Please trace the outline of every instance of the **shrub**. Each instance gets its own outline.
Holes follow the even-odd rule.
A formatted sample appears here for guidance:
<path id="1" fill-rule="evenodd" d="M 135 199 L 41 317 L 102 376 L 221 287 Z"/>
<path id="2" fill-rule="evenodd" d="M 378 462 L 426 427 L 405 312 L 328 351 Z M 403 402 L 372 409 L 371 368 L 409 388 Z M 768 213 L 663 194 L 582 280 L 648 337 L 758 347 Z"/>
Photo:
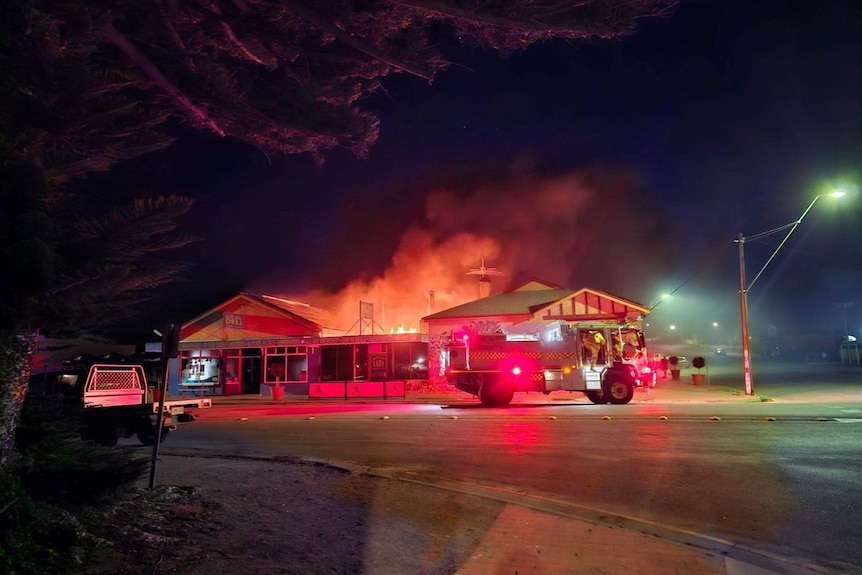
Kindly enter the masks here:
<path id="1" fill-rule="evenodd" d="M 49 502 L 65 509 L 74 510 L 86 505 L 99 505 L 110 500 L 118 490 L 133 483 L 147 472 L 149 463 L 147 457 L 136 457 L 131 452 L 82 441 L 77 437 L 77 420 L 55 400 L 46 396 L 30 395 L 25 403 L 16 439 L 22 462 L 22 482 L 28 494 L 35 500 Z"/>
<path id="2" fill-rule="evenodd" d="M 692 363 L 693 366 L 698 369 L 698 372 L 700 372 L 700 369 L 704 367 L 706 362 L 704 357 L 699 356 L 693 358 Z"/>
<path id="3" fill-rule="evenodd" d="M 47 573 L 66 573 L 81 565 L 86 549 L 92 545 L 91 538 L 74 513 L 85 516 L 116 501 L 113 496 L 142 476 L 148 466 L 147 458 L 136 458 L 130 452 L 105 447 L 77 439 L 76 409 L 69 410 L 57 399 L 30 393 L 25 402 L 15 441 L 21 457 L 17 462 L 0 468 L 0 551 L 0 572 L 16 575 L 41 575 Z"/>

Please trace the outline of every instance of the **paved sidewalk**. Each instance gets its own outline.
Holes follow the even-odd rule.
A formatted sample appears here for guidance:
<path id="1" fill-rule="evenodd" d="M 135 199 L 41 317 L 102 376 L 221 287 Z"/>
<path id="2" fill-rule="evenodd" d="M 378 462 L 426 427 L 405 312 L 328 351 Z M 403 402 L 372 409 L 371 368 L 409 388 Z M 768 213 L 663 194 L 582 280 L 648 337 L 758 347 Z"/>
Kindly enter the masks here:
<path id="1" fill-rule="evenodd" d="M 704 550 L 688 544 L 663 539 L 659 536 L 613 526 L 587 522 L 510 504 L 501 513 L 467 562 L 457 571 L 456 575 L 782 575 L 823 575 L 827 571 L 817 571 L 776 559 L 758 556 L 752 561 L 745 561 L 728 555 L 754 555 L 730 547 L 722 553 L 720 543 L 713 543 L 714 550 Z"/>
<path id="2" fill-rule="evenodd" d="M 565 518 L 510 504 L 505 508 L 479 545 L 468 562 L 458 571 L 456 575 L 565 575 L 586 574 L 619 575 L 625 574 L 702 575 L 726 575 L 723 558 L 649 536 L 611 526 L 603 526 Z"/>

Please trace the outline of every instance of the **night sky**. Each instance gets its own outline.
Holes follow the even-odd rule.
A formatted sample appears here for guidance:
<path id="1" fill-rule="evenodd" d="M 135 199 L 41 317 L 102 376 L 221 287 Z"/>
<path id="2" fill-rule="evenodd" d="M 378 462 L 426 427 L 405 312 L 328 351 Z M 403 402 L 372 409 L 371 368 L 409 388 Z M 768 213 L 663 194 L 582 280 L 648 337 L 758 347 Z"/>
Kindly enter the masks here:
<path id="1" fill-rule="evenodd" d="M 453 64 L 432 83 L 400 74 L 386 79 L 384 92 L 364 103 L 381 117 L 381 135 L 368 160 L 357 159 L 344 150 L 329 154 L 321 168 L 306 156 L 271 156 L 234 139 L 178 131 L 179 140 L 166 151 L 123 165 L 108 176 L 93 179 L 107 193 L 134 196 L 138 191 L 183 194 L 200 200 L 186 228 L 204 239 L 180 254 L 194 264 L 183 283 L 161 290 L 140 325 L 125 326 L 126 337 L 143 336 L 170 321 L 184 322 L 241 291 L 287 296 L 341 312 L 349 328 L 362 300 L 374 302 L 379 322 L 387 327 L 413 326 L 429 311 L 427 292 L 434 289 L 436 311 L 476 298 L 476 277 L 465 274 L 482 259 L 505 274 L 492 282 L 496 292 L 534 278 L 576 289 L 587 286 L 650 306 L 664 292 L 675 292 L 652 313 L 652 329 L 664 330 L 671 322 L 696 335 L 718 321 L 727 342 L 739 332 L 738 233 L 750 236 L 795 221 L 815 196 L 833 185 L 862 185 L 862 3 L 851 0 L 824 1 L 683 1 L 672 18 L 643 20 L 636 35 L 612 41 L 546 43 L 509 57 L 451 46 L 445 53 Z M 750 291 L 752 335 L 767 329 L 819 331 L 841 337 L 846 316 L 851 334 L 862 332 L 862 197 L 821 198 Z M 745 245 L 749 282 L 782 239 L 781 233 Z"/>

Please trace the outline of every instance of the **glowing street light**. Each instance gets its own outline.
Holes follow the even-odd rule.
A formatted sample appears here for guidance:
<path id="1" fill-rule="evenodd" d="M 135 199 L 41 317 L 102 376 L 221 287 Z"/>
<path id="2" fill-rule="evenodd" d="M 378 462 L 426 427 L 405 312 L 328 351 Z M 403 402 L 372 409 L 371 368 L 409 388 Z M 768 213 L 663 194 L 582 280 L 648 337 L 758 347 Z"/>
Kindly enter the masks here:
<path id="1" fill-rule="evenodd" d="M 668 293 L 663 293 L 658 297 L 651 303 L 649 307 L 649 311 L 651 311 L 657 307 L 663 302 L 671 297 L 672 294 Z"/>
<path id="2" fill-rule="evenodd" d="M 834 198 L 842 198 L 846 192 L 840 188 L 831 192 L 817 195 L 811 202 L 798 219 L 783 226 L 764 232 L 747 237 L 740 233 L 735 241 L 739 244 L 739 283 L 742 337 L 742 344 L 745 390 L 745 395 L 753 395 L 748 318 L 747 297 L 748 292 L 792 234 L 815 204 L 821 197 L 828 196 Z M 782 240 L 750 283 L 746 285 L 744 257 L 744 243 L 748 240 L 756 240 L 790 228 Z"/>

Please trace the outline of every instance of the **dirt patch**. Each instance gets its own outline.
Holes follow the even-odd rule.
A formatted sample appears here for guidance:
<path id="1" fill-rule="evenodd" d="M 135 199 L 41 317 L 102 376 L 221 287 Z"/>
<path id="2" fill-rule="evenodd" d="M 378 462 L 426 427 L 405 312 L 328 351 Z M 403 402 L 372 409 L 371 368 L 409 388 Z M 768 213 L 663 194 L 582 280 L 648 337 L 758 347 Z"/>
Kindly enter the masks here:
<path id="1" fill-rule="evenodd" d="M 463 565 L 503 507 L 497 502 L 401 481 L 365 476 L 311 463 L 194 457 L 162 456 L 156 490 L 147 490 L 146 480 L 104 519 L 103 538 L 114 543 L 87 560 L 78 574 L 96 575 L 169 574 L 200 575 L 315 575 L 319 574 L 432 575 L 453 574 Z"/>

